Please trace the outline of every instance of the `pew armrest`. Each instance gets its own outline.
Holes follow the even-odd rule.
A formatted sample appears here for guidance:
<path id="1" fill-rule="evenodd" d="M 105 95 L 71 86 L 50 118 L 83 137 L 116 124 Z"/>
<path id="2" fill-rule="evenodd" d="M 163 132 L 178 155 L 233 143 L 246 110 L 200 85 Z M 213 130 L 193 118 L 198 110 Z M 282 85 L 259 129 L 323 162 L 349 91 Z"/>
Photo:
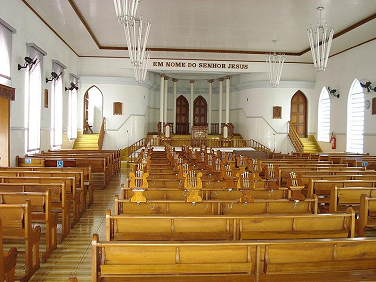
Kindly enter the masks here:
<path id="1" fill-rule="evenodd" d="M 15 273 L 15 269 L 17 260 L 17 253 L 18 253 L 16 248 L 11 248 L 6 254 L 4 251 L 4 271 L 8 280 L 9 278 L 11 281 L 11 277 L 14 277 Z"/>

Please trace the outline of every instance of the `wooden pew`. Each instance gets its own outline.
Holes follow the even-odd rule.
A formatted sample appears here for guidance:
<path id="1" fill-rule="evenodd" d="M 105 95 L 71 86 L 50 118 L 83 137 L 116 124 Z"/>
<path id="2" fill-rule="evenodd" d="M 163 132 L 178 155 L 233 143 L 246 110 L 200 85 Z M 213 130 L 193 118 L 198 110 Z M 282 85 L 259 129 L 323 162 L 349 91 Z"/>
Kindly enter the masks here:
<path id="1" fill-rule="evenodd" d="M 360 201 L 361 195 L 364 194 L 369 197 L 376 197 L 376 187 L 336 187 L 336 186 L 331 189 L 329 208 L 329 212 L 333 212 L 342 211 L 346 209 L 346 208 L 350 206 L 359 212 Z"/>
<path id="2" fill-rule="evenodd" d="M 4 251 L 3 248 L 3 235 L 1 219 L 0 220 L 0 281 L 3 282 L 3 281 L 12 282 L 15 280 L 15 270 L 17 259 L 17 249 L 13 247 L 8 251 Z"/>
<path id="3" fill-rule="evenodd" d="M 279 167 L 278 169 L 279 181 L 280 185 L 282 185 L 286 183 L 286 181 L 289 177 L 290 172 L 293 171 L 297 174 L 301 174 L 303 177 L 305 174 L 320 175 L 327 175 L 348 174 L 352 173 L 356 174 L 359 173 L 364 172 L 364 169 L 360 167 L 359 168 L 353 167 L 342 167 L 338 168 L 338 167 L 334 168 L 330 167 L 310 168 L 306 167 L 287 167 L 289 168 L 283 167 Z"/>
<path id="4" fill-rule="evenodd" d="M 31 205 L 29 199 L 24 204 L 16 205 L 0 204 L 0 219 L 2 220 L 3 228 L 3 239 L 7 242 L 8 240 L 13 241 L 19 241 L 24 244 L 25 252 L 25 269 L 23 277 L 15 277 L 23 281 L 28 281 L 32 276 L 40 267 L 39 249 L 40 235 L 41 230 L 40 226 L 32 227 L 31 212 Z"/>
<path id="5" fill-rule="evenodd" d="M 31 172 L 20 172 L 16 172 L 14 176 L 1 176 L 2 175 L 7 174 L 9 175 L 15 172 L 0 172 L 0 179 L 0 183 L 9 183 L 30 184 L 34 183 L 58 185 L 63 183 L 65 186 L 67 199 L 71 204 L 73 214 L 73 218 L 72 225 L 74 226 L 79 220 L 83 212 L 82 208 L 85 206 L 85 202 L 83 198 L 83 190 L 78 190 L 75 185 L 75 177 L 51 177 L 50 173 L 44 172 L 37 172 L 39 173 Z"/>
<path id="6" fill-rule="evenodd" d="M 58 214 L 52 211 L 50 190 L 48 188 L 45 193 L 39 192 L 0 192 L 0 204 L 21 204 L 26 202 L 26 200 L 30 200 L 31 207 L 31 220 L 33 224 L 43 224 L 45 228 L 46 251 L 42 255 L 42 262 L 46 262 L 46 261 L 51 254 L 53 250 L 57 248 L 57 230 Z"/>
<path id="7" fill-rule="evenodd" d="M 89 207 L 93 204 L 94 200 L 94 195 L 92 182 L 91 175 L 91 167 L 65 167 L 61 168 L 53 167 L 35 167 L 25 166 L 23 167 L 0 167 L 0 173 L 6 171 L 36 171 L 52 173 L 51 174 L 52 177 L 57 176 L 57 177 L 62 176 L 66 176 L 70 177 L 75 176 L 76 178 L 76 187 L 83 189 L 86 186 L 86 190 L 85 192 L 89 194 L 88 205 Z M 85 196 L 86 199 L 86 193 Z"/>
<path id="8" fill-rule="evenodd" d="M 57 211 L 61 215 L 59 219 L 61 220 L 61 232 L 59 236 L 60 241 L 63 241 L 65 237 L 69 234 L 70 230 L 70 203 L 67 198 L 67 192 L 64 183 L 60 184 L 46 184 L 32 183 L 28 184 L 6 183 L 0 183 L 0 192 L 11 192 L 9 193 L 20 192 L 22 193 L 27 192 L 40 192 L 45 193 L 49 188 L 51 196 L 51 204 L 53 212 Z"/>
<path id="9" fill-rule="evenodd" d="M 339 238 L 354 237 L 355 231 L 355 214 L 352 209 L 348 209 L 346 213 L 326 214 L 292 214 L 229 216 L 171 216 L 167 215 L 157 216 L 148 216 L 112 215 L 109 210 L 106 214 L 106 241 L 163 241 L 176 240 L 180 241 L 217 240 L 280 239 L 313 238 Z"/>
<path id="10" fill-rule="evenodd" d="M 281 213 L 300 213 L 317 214 L 317 198 L 314 194 L 311 199 L 307 199 L 303 201 L 290 201 L 285 199 L 273 200 L 269 200 L 257 199 L 253 202 L 247 203 L 242 203 L 230 201 L 217 201 L 213 200 L 209 201 L 204 201 L 196 203 L 189 203 L 182 201 L 170 201 L 166 200 L 162 201 L 149 201 L 145 203 L 133 203 L 128 200 L 119 200 L 118 196 L 115 196 L 115 215 L 123 214 L 132 215 L 155 215 L 159 214 L 174 215 L 248 215 L 252 214 Z"/>
<path id="11" fill-rule="evenodd" d="M 111 279 L 123 279 L 128 276 L 138 276 L 151 277 L 179 275 L 180 277 L 184 275 L 211 275 L 215 274 L 220 275 L 239 274 L 250 275 L 254 272 L 255 264 L 253 263 L 254 257 L 248 245 L 230 242 L 221 244 L 215 243 L 197 243 L 177 242 L 173 243 L 169 242 L 155 243 L 104 242 L 100 242 L 98 235 L 94 234 L 92 242 L 92 281 L 111 281 Z"/>
<path id="12" fill-rule="evenodd" d="M 330 192 L 332 188 L 336 186 L 339 187 L 376 187 L 376 179 L 372 180 L 321 180 L 311 179 L 308 186 L 307 192 L 307 196 L 309 197 L 314 194 L 324 197 L 325 198 L 319 198 L 319 202 L 324 203 L 329 203 L 329 201 L 328 197 L 330 196 Z"/>
<path id="13" fill-rule="evenodd" d="M 355 213 L 350 207 L 345 213 L 325 214 L 273 214 L 246 216 L 239 218 L 239 221 L 237 225 L 239 228 L 238 238 L 241 240 L 247 240 L 284 239 L 295 239 L 299 238 L 303 239 L 314 238 L 353 238 L 355 235 Z"/>
<path id="14" fill-rule="evenodd" d="M 31 174 L 32 176 L 30 178 L 30 172 L 17 172 L 18 176 L 1 176 L 2 173 L 0 171 L 0 183 L 10 183 L 29 184 L 33 183 L 48 184 L 60 184 L 64 183 L 67 191 L 67 198 L 71 203 L 73 214 L 73 226 L 79 221 L 80 217 L 83 212 L 83 206 L 85 206 L 85 202 L 83 198 L 83 190 L 78 191 L 75 185 L 75 177 L 51 177 L 45 173 L 41 173 L 37 175 L 33 173 Z M 82 208 L 80 211 L 80 207 Z"/>
<path id="15" fill-rule="evenodd" d="M 60 158 L 52 156 L 41 157 L 37 157 L 29 156 L 31 157 L 21 158 L 16 155 L 16 166 L 22 167 L 25 166 L 32 166 L 57 167 L 57 161 L 63 161 L 65 166 L 72 164 L 71 166 L 80 167 L 91 167 L 92 181 L 94 185 L 100 187 L 98 188 L 104 189 L 111 179 L 111 172 L 108 168 L 108 161 L 105 157 L 87 158 L 83 157 L 67 158 Z M 30 161 L 30 164 L 26 162 L 26 159 Z"/>
<path id="16" fill-rule="evenodd" d="M 368 179 L 373 180 L 371 179 L 376 179 L 376 171 L 342 171 L 334 173 L 330 172 L 321 172 L 317 171 L 313 173 L 302 173 L 300 172 L 298 173 L 301 177 L 303 183 L 307 188 L 309 183 L 310 179 L 333 180 L 349 180 Z"/>
<path id="17" fill-rule="evenodd" d="M 261 200 L 255 199 L 255 202 L 245 203 L 234 202 L 230 203 L 221 203 L 220 212 L 224 215 L 243 215 L 266 214 L 283 214 L 298 213 L 317 214 L 318 205 L 317 196 L 313 195 L 312 197 L 303 201 L 290 201 L 286 199 L 272 200 Z"/>
<path id="18" fill-rule="evenodd" d="M 142 194 L 149 200 L 180 200 L 182 201 L 186 199 L 189 192 L 182 190 L 173 189 L 165 188 L 147 188 L 149 189 Z M 205 200 L 216 200 L 231 201 L 238 200 L 242 197 L 243 193 L 237 190 L 207 188 L 203 188 L 199 194 Z M 286 199 L 288 196 L 288 188 L 281 188 L 277 190 L 272 191 L 256 188 L 249 192 L 251 196 L 256 199 Z M 120 192 L 120 199 L 130 199 L 134 194 L 130 188 L 126 188 L 122 185 Z"/>
<path id="19" fill-rule="evenodd" d="M 229 276 L 237 275 L 242 280 L 257 281 L 322 281 L 327 277 L 333 282 L 340 277 L 340 281 L 359 281 L 365 279 L 375 279 L 376 242 L 376 238 L 312 239 L 257 241 L 215 242 L 117 242 L 99 241 L 99 237 L 95 234 L 92 241 L 92 281 L 119 281 L 128 277 L 128 281 L 136 281 L 142 277 L 146 277 L 150 279 L 167 276 L 173 279 L 185 278 L 194 282 L 194 275 L 205 275 L 216 276 L 218 281 L 225 280 Z"/>
<path id="20" fill-rule="evenodd" d="M 358 217 L 357 224 L 357 232 L 359 236 L 366 236 L 366 234 L 367 228 L 375 228 L 376 226 L 376 198 L 374 197 L 370 197 L 370 196 L 366 194 L 362 194 L 360 198 L 359 219 Z"/>

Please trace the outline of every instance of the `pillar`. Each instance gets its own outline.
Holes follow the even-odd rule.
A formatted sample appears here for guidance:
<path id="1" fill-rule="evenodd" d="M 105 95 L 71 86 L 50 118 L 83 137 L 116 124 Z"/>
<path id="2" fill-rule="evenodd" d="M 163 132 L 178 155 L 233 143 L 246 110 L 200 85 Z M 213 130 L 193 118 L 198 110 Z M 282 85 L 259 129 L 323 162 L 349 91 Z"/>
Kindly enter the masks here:
<path id="1" fill-rule="evenodd" d="M 160 75 L 161 79 L 160 80 L 160 115 L 159 122 L 161 122 L 161 131 L 163 134 L 163 117 L 164 117 L 163 113 L 164 105 L 163 107 L 164 101 L 164 76 L 165 76 L 162 72 Z"/>
<path id="2" fill-rule="evenodd" d="M 208 79 L 209 87 L 209 97 L 208 114 L 208 132 L 211 133 L 212 114 L 212 84 L 214 81 L 215 80 L 211 79 L 209 81 Z"/>
<path id="3" fill-rule="evenodd" d="M 189 107 L 190 111 L 190 127 L 192 127 L 194 123 L 193 124 L 194 112 L 194 98 L 193 100 L 194 94 L 194 84 L 195 80 L 190 80 L 190 90 L 191 88 L 190 95 L 190 103 Z"/>
<path id="4" fill-rule="evenodd" d="M 219 130 L 221 130 L 222 118 L 223 101 L 223 80 L 224 80 L 223 78 L 219 78 Z"/>
<path id="5" fill-rule="evenodd" d="M 168 117 L 168 99 L 168 82 L 169 78 L 170 77 L 166 76 L 164 78 L 164 84 L 165 82 L 164 89 L 164 108 L 163 112 L 164 114 L 164 118 L 163 116 L 164 123 L 167 123 L 168 121 L 167 117 Z"/>
<path id="6" fill-rule="evenodd" d="M 176 134 L 176 102 L 177 96 L 176 98 L 177 94 L 177 81 L 179 80 L 174 78 L 172 79 L 173 83 L 173 130 Z"/>
<path id="7" fill-rule="evenodd" d="M 225 118 L 225 122 L 228 123 L 231 121 L 229 119 L 230 115 L 229 109 L 230 101 L 230 76 L 226 76 L 226 107 Z"/>

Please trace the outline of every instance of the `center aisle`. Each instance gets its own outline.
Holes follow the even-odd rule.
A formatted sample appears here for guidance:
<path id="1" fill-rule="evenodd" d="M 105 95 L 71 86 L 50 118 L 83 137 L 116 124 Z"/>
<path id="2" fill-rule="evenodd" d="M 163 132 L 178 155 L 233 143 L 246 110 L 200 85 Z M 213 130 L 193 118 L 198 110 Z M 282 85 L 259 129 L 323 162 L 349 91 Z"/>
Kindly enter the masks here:
<path id="1" fill-rule="evenodd" d="M 79 222 L 71 231 L 62 244 L 58 244 L 58 246 L 46 263 L 41 263 L 41 267 L 34 275 L 30 281 L 62 281 L 66 282 L 70 276 L 77 276 L 80 282 L 87 282 L 92 281 L 91 276 L 91 243 L 93 234 L 98 233 L 101 238 L 105 238 L 106 223 L 105 220 L 106 210 L 111 209 L 113 213 L 114 194 L 118 194 L 121 184 L 125 182 L 126 177 L 129 172 L 129 168 L 122 168 L 121 173 L 114 177 L 111 182 L 105 190 L 95 190 L 94 195 L 94 205 L 84 213 Z"/>

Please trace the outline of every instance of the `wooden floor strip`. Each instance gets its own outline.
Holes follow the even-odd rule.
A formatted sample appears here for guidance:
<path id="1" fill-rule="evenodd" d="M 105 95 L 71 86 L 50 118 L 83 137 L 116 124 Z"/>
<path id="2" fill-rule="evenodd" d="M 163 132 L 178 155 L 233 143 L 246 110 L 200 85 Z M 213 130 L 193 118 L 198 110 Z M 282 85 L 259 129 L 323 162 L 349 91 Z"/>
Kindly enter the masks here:
<path id="1" fill-rule="evenodd" d="M 103 240 L 105 237 L 105 215 L 107 209 L 113 209 L 114 195 L 118 193 L 120 188 L 120 184 L 124 182 L 129 169 L 122 168 L 121 173 L 113 179 L 105 190 L 95 190 L 95 196 L 94 203 L 90 209 L 87 209 L 80 221 L 66 238 L 63 243 L 59 244 L 57 248 L 52 254 L 46 263 L 41 263 L 41 267 L 34 275 L 30 281 L 62 281 L 66 282 L 70 276 L 77 276 L 80 282 L 87 282 L 91 281 L 91 245 L 92 235 L 97 232 Z"/>

